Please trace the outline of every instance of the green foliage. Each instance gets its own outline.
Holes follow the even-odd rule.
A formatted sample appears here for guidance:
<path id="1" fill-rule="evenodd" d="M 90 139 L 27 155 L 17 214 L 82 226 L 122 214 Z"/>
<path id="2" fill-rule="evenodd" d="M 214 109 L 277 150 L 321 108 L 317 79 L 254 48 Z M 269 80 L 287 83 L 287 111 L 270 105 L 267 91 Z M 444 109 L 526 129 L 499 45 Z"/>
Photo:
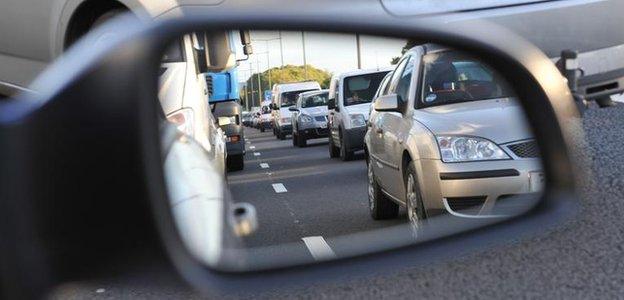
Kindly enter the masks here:
<path id="1" fill-rule="evenodd" d="M 302 66 L 287 65 L 283 67 L 275 67 L 260 73 L 260 84 L 263 91 L 273 89 L 269 85 L 269 75 L 271 85 L 275 84 L 295 82 L 306 81 L 318 81 L 322 88 L 328 88 L 331 77 L 331 74 L 323 70 L 314 67 L 310 65 L 307 65 L 307 70 Z M 246 82 L 248 88 L 252 86 L 254 90 L 258 90 L 258 73 L 254 73 Z"/>
<path id="2" fill-rule="evenodd" d="M 395 57 L 394 56 L 391 60 L 391 64 L 395 65 L 396 64 L 398 63 L 403 54 L 412 48 L 418 45 L 424 44 L 424 41 L 420 40 L 411 39 L 407 40 L 405 47 L 404 45 L 401 51 L 401 56 Z"/>

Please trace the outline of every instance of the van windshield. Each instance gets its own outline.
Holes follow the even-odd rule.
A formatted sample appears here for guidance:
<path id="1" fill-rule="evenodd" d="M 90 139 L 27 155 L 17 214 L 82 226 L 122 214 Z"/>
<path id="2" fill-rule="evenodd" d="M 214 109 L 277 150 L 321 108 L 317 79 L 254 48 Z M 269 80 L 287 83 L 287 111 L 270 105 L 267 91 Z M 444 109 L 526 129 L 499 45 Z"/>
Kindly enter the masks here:
<path id="1" fill-rule="evenodd" d="M 382 80 L 388 72 L 373 73 L 346 77 L 344 81 L 344 106 L 354 105 L 371 102 Z"/>
<path id="2" fill-rule="evenodd" d="M 281 94 L 281 100 L 280 107 L 287 107 L 295 105 L 298 95 L 304 92 L 310 91 L 314 91 L 317 89 L 309 89 L 305 90 L 301 90 L 295 91 L 285 92 Z"/>

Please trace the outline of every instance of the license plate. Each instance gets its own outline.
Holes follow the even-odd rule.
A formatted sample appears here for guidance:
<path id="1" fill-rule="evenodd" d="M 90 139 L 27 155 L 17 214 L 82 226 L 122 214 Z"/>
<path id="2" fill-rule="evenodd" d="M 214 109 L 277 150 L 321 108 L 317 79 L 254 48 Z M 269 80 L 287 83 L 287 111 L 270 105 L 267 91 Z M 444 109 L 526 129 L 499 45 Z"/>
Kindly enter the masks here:
<path id="1" fill-rule="evenodd" d="M 543 190 L 544 188 L 545 182 L 545 178 L 543 172 L 529 172 L 529 177 L 530 191 L 533 192 L 539 192 Z"/>

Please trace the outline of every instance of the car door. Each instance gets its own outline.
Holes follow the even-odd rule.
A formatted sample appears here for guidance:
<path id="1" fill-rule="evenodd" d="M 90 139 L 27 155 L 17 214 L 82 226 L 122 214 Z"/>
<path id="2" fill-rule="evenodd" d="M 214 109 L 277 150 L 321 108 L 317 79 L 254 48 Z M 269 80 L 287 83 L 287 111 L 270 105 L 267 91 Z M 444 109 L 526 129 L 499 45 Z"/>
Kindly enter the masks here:
<path id="1" fill-rule="evenodd" d="M 335 102 L 335 108 L 328 111 L 328 123 L 329 123 L 328 127 L 330 131 L 330 136 L 333 140 L 336 145 L 339 143 L 338 137 L 339 135 L 339 125 L 342 119 L 340 116 L 339 101 L 340 103 L 340 78 L 338 77 L 333 80 L 331 84 L 329 95 L 328 97 L 331 99 L 333 98 Z"/>
<path id="2" fill-rule="evenodd" d="M 295 104 L 295 109 L 296 107 L 297 111 L 292 111 L 291 114 L 291 123 L 293 127 L 293 133 L 297 131 L 298 129 L 297 119 L 301 109 L 302 96 L 300 94 Z"/>
<path id="3" fill-rule="evenodd" d="M 404 143 L 407 139 L 411 126 L 411 117 L 409 117 L 409 112 L 416 90 L 416 84 L 414 84 L 414 78 L 417 73 L 418 67 L 417 60 L 415 55 L 406 56 L 404 68 L 398 77 L 396 83 L 391 86 L 390 94 L 396 95 L 399 104 L 400 112 L 389 112 L 385 114 L 384 124 L 385 128 L 383 136 L 384 140 L 384 157 L 387 163 L 393 167 L 387 169 L 388 182 L 387 191 L 397 198 L 403 200 L 405 195 L 405 189 L 402 166 L 403 152 L 405 148 Z"/>
<path id="4" fill-rule="evenodd" d="M 394 137 L 395 133 L 393 131 L 396 127 L 397 118 L 400 118 L 401 114 L 396 112 L 382 112 L 376 112 L 375 121 L 371 126 L 371 140 L 374 149 L 372 155 L 376 161 L 374 165 L 374 171 L 378 178 L 381 178 L 380 185 L 385 190 L 393 196 L 398 194 L 392 193 L 395 185 L 393 181 L 396 177 L 398 165 L 392 163 L 387 152 L 391 147 L 392 140 L 397 140 Z M 396 88 L 409 57 L 404 57 L 399 63 L 390 79 L 387 92 L 382 97 L 393 97 L 396 93 Z"/>

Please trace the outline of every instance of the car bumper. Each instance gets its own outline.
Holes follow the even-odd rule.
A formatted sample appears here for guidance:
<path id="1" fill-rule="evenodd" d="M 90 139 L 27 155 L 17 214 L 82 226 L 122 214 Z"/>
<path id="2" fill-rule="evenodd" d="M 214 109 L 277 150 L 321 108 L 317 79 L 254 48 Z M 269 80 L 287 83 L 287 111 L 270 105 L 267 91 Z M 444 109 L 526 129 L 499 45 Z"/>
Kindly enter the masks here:
<path id="1" fill-rule="evenodd" d="M 424 204 L 428 211 L 437 212 L 446 212 L 459 217 L 496 217 L 509 215 L 515 208 L 505 204 L 513 203 L 526 206 L 526 202 L 508 201 L 513 196 L 541 192 L 544 179 L 540 159 L 525 159 L 523 160 L 512 160 L 458 163 L 444 163 L 439 160 L 421 160 L 422 169 L 418 174 L 423 174 L 421 180 L 421 188 Z"/>
<path id="2" fill-rule="evenodd" d="M 329 133 L 329 131 L 326 127 L 324 128 L 316 127 L 318 128 L 309 128 L 303 129 L 298 131 L 298 135 L 303 136 L 307 138 L 319 138 L 328 137 Z"/>
<path id="3" fill-rule="evenodd" d="M 364 149 L 364 137 L 368 127 L 364 126 L 362 127 L 354 128 L 345 130 L 343 134 L 344 134 L 343 138 L 348 151 L 353 151 L 360 150 Z"/>
<path id="4" fill-rule="evenodd" d="M 279 132 L 285 134 L 291 134 L 292 132 L 292 124 L 282 124 L 277 128 L 279 128 Z"/>

